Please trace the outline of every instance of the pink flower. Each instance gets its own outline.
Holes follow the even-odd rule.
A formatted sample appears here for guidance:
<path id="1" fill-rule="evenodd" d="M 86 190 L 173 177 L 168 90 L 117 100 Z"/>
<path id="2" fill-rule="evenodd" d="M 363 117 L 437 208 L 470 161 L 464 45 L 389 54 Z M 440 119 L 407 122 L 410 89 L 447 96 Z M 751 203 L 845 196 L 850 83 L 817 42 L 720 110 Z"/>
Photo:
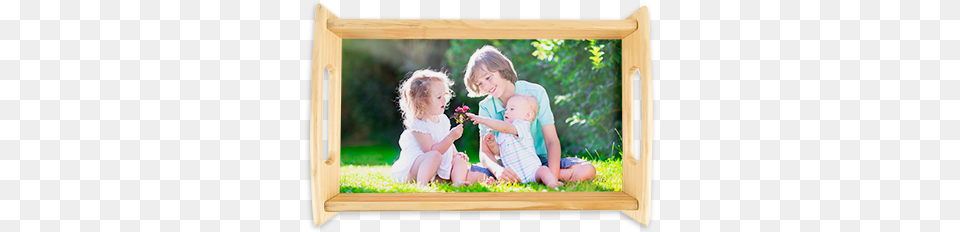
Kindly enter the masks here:
<path id="1" fill-rule="evenodd" d="M 465 105 L 456 108 L 454 113 L 451 117 L 451 118 L 456 120 L 457 122 L 462 124 L 462 123 L 466 121 L 468 117 L 467 118 L 466 114 L 469 109 L 470 108 Z"/>

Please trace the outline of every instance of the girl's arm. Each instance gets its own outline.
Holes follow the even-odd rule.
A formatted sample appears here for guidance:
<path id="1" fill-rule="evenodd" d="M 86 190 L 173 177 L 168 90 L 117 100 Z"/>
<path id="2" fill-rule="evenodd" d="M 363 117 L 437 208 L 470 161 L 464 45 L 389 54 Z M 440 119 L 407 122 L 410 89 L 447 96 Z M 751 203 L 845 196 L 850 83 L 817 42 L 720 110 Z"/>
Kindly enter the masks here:
<path id="1" fill-rule="evenodd" d="M 483 124 L 491 129 L 502 133 L 506 133 L 510 134 L 517 135 L 518 133 L 516 129 L 512 124 L 502 121 L 486 117 L 475 115 L 471 113 L 467 113 L 467 115 L 472 121 L 473 119 L 474 124 Z"/>
<path id="2" fill-rule="evenodd" d="M 541 126 L 541 129 L 544 139 L 545 146 L 547 150 L 548 156 L 548 162 L 550 171 L 555 175 L 553 176 L 559 177 L 560 166 L 561 152 L 561 147 L 555 126 L 555 124 L 551 124 L 549 125 Z"/>
<path id="3" fill-rule="evenodd" d="M 462 124 L 461 124 L 453 128 L 448 135 L 442 140 L 440 142 L 434 143 L 431 134 L 414 131 L 412 133 L 414 137 L 420 146 L 423 152 L 436 151 L 442 154 L 446 152 L 450 148 L 454 141 L 458 139 L 462 136 L 463 128 Z"/>

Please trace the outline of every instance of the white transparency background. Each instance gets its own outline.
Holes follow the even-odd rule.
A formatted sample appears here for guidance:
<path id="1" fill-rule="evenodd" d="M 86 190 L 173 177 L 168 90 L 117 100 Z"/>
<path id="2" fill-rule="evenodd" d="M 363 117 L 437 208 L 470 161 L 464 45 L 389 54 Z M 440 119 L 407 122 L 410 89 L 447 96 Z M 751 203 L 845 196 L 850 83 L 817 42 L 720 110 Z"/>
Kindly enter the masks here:
<path id="1" fill-rule="evenodd" d="M 90 1 L 0 1 L 0 231 L 629 231 L 960 231 L 960 13 L 960 1 L 582 1 L 263 1 L 149 1 L 96 0 Z M 651 7 L 654 93 L 653 220 L 647 228 L 614 211 L 346 212 L 317 228 L 311 223 L 308 152 L 310 61 L 314 5 L 321 2 L 342 18 L 425 19 L 622 19 L 643 5 Z"/>

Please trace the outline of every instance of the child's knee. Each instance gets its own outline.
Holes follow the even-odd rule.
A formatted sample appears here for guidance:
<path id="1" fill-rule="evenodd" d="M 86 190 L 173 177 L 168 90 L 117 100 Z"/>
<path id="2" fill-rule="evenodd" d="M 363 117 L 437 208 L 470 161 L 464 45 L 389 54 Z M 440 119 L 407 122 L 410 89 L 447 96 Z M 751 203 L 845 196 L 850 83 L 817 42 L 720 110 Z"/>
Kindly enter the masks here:
<path id="1" fill-rule="evenodd" d="M 422 154 L 424 155 L 429 159 L 438 159 L 442 157 L 442 156 L 443 155 L 436 151 L 429 151 L 429 152 Z"/>
<path id="2" fill-rule="evenodd" d="M 467 174 L 467 178 L 473 180 L 484 179 L 488 177 L 485 173 L 478 172 L 474 171 L 468 171 Z"/>
<path id="3" fill-rule="evenodd" d="M 469 168 L 469 163 L 465 160 L 457 158 L 455 158 L 453 162 L 453 165 L 465 167 Z"/>
<path id="4" fill-rule="evenodd" d="M 550 170 L 548 166 L 540 166 L 537 171 L 538 172 L 549 172 Z"/>
<path id="5" fill-rule="evenodd" d="M 579 165 L 579 166 L 575 174 L 575 179 L 582 180 L 586 180 L 593 179 L 596 175 L 596 168 L 592 164 L 586 163 Z"/>
<path id="6" fill-rule="evenodd" d="M 538 168 L 536 173 L 540 178 L 545 177 L 549 174 L 549 176 L 553 176 L 553 174 L 549 168 L 550 167 L 544 166 L 540 166 L 542 167 Z M 555 176 L 554 178 L 556 178 Z"/>
<path id="7" fill-rule="evenodd" d="M 424 162 L 429 163 L 440 163 L 442 159 L 442 154 L 438 153 L 440 152 L 433 151 L 432 151 L 422 154 L 424 157 Z"/>

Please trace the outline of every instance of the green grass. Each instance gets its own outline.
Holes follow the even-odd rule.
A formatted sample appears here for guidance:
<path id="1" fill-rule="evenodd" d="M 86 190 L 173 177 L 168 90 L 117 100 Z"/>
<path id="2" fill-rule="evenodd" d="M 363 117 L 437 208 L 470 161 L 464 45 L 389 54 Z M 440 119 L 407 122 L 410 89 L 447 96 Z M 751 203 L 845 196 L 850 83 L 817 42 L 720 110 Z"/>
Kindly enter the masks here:
<path id="1" fill-rule="evenodd" d="M 398 147 L 341 147 L 341 166 L 354 165 L 370 165 L 374 166 L 381 165 L 391 165 L 393 161 L 397 159 L 400 151 Z"/>
<path id="2" fill-rule="evenodd" d="M 414 184 L 395 183 L 390 178 L 390 161 L 384 164 L 384 155 L 392 153 L 370 153 L 363 158 L 348 158 L 348 153 L 344 147 L 344 163 L 341 167 L 340 193 L 401 193 L 424 192 L 552 192 L 565 192 L 622 191 L 622 167 L 621 160 L 617 158 L 603 160 L 589 159 L 597 169 L 597 176 L 591 180 L 575 183 L 569 183 L 556 189 L 550 188 L 539 183 L 490 185 L 476 184 L 467 186 L 455 187 L 448 183 L 434 183 L 425 188 L 419 188 Z M 360 148 L 350 151 L 360 155 L 359 151 L 377 151 L 377 149 L 365 148 Z M 363 162 L 372 162 L 372 165 L 358 165 Z"/>

